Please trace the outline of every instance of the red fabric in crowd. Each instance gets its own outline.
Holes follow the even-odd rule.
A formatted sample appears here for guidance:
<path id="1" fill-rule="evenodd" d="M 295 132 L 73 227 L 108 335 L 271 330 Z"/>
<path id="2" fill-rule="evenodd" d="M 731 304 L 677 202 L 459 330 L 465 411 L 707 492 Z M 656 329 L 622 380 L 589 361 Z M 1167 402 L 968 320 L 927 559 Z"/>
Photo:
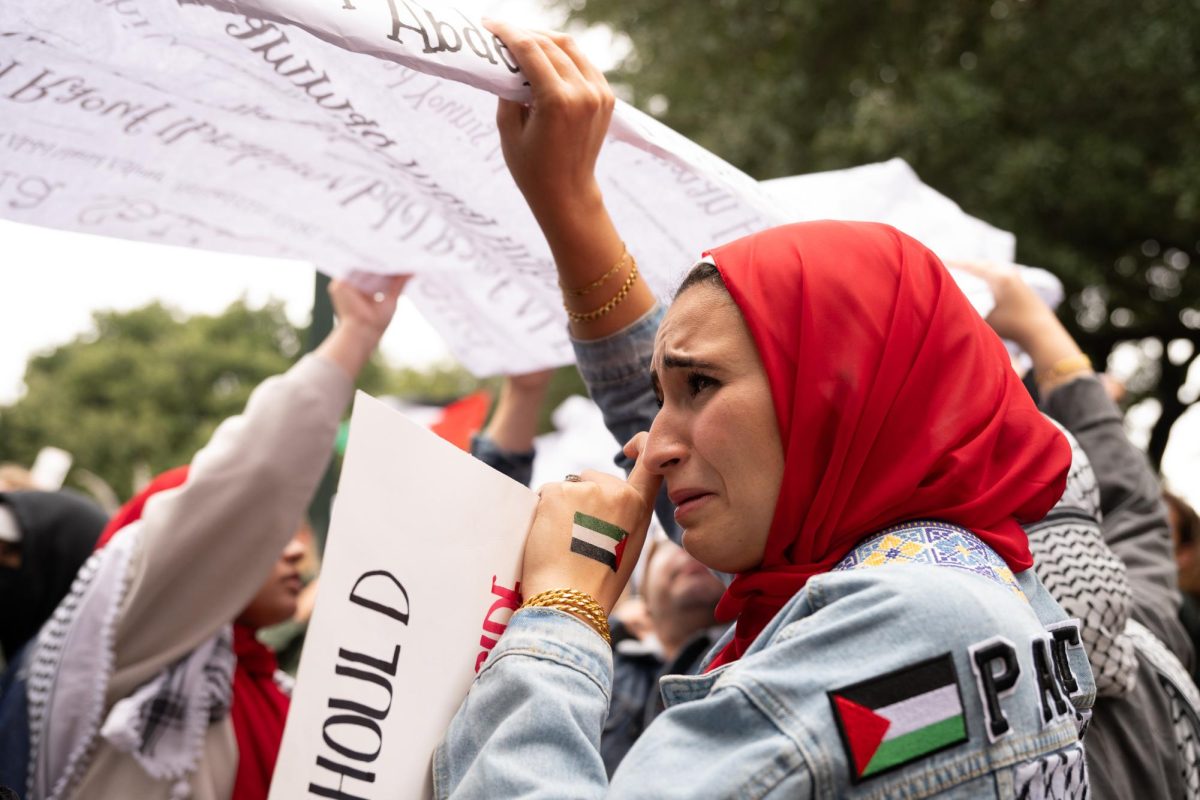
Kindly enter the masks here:
<path id="1" fill-rule="evenodd" d="M 96 551 L 108 543 L 116 532 L 142 517 L 146 500 L 157 493 L 180 486 L 186 481 L 189 468 L 188 464 L 165 471 L 151 480 L 143 489 L 127 502 L 112 516 L 102 532 L 95 546 Z"/>
<path id="2" fill-rule="evenodd" d="M 1062 495 L 1071 458 L 1069 444 L 1039 412 L 1012 369 L 1005 346 L 971 306 L 936 256 L 916 241 L 886 225 L 824 221 L 787 225 L 741 239 L 709 252 L 746 321 L 767 372 L 785 456 L 782 484 L 762 564 L 735 577 L 716 609 L 720 621 L 737 619 L 736 636 L 709 668 L 738 659 L 762 629 L 811 576 L 828 571 L 865 537 L 895 523 L 920 519 L 944 520 L 972 530 L 1018 573 L 1034 563 L 1020 523 L 1040 520 Z"/>
<path id="3" fill-rule="evenodd" d="M 441 418 L 429 427 L 434 433 L 463 450 L 469 452 L 471 437 L 483 427 L 491 402 L 490 394 L 486 391 L 482 390 L 460 398 L 444 407 Z"/>
<path id="4" fill-rule="evenodd" d="M 238 746 L 238 766 L 232 800 L 265 800 L 280 747 L 290 700 L 278 687 L 273 678 L 278 665 L 273 651 L 256 640 L 254 629 L 236 623 L 233 627 L 236 661 L 230 714 Z M 119 509 L 101 534 L 96 550 L 105 545 L 117 531 L 141 518 L 148 498 L 158 493 L 181 486 L 186 482 L 189 467 L 185 465 L 166 471 L 155 478 L 140 492 Z"/>
<path id="5" fill-rule="evenodd" d="M 277 666 L 275 654 L 266 646 L 257 640 L 253 629 L 240 624 L 234 624 L 234 646 L 237 662 L 233 684 L 232 720 L 238 746 L 238 767 L 232 800 L 263 800 L 267 797 L 284 730 L 290 699 L 278 688 L 273 679 Z"/>

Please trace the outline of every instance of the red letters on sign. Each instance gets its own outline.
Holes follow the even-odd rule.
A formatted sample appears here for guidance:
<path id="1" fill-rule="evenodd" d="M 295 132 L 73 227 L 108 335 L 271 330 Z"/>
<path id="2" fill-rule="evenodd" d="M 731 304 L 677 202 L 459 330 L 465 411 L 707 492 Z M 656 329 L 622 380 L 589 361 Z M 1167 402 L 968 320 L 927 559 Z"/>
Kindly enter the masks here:
<path id="1" fill-rule="evenodd" d="M 497 598 L 492 604 L 485 616 L 482 626 L 483 634 L 480 638 L 481 651 L 477 657 L 475 668 L 477 674 L 489 653 L 505 630 L 512 614 L 521 605 L 520 582 L 516 583 L 511 590 L 497 584 L 497 576 L 493 576 L 491 591 Z M 495 618 L 500 617 L 502 622 Z"/>

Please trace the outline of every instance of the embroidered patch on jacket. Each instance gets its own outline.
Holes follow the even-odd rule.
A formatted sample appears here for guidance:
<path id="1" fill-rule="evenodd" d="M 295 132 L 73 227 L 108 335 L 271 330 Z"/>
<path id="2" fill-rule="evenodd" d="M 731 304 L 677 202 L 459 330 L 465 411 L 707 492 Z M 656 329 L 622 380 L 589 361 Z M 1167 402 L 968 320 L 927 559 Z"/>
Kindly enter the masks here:
<path id="1" fill-rule="evenodd" d="M 619 569 L 628 535 L 623 529 L 606 521 L 580 512 L 575 512 L 570 551 L 606 564 L 615 572 Z"/>
<path id="2" fill-rule="evenodd" d="M 900 767 L 960 743 L 968 739 L 961 695 L 952 656 L 947 654 L 828 693 L 851 768 L 852 781 L 856 782 Z"/>
<path id="3" fill-rule="evenodd" d="M 1004 586 L 1023 600 L 1027 600 L 1013 572 L 999 555 L 971 532 L 955 525 L 939 522 L 912 522 L 898 525 L 875 534 L 864 540 L 834 567 L 835 571 L 859 568 L 911 563 L 953 568 L 973 573 Z"/>

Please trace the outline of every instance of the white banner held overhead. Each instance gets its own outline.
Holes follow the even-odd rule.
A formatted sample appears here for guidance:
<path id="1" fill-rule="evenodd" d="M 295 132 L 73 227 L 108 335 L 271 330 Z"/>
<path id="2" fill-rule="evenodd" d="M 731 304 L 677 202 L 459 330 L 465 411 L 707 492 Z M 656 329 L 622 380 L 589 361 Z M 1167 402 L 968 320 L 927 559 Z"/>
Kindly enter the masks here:
<path id="1" fill-rule="evenodd" d="M 187 0 L 197 5 L 204 5 L 241 16 L 258 18 L 297 27 L 339 48 L 395 62 L 431 75 L 466 84 L 507 99 L 524 102 L 530 99 L 529 87 L 515 59 L 499 39 L 483 26 L 480 19 L 449 3 L 411 0 L 342 0 L 341 4 L 316 0 Z"/>
<path id="2" fill-rule="evenodd" d="M 107 0 L 69 5 L 16 0 L 0 4 L 0 215 L 15 221 L 131 239 L 309 261 L 330 274 L 418 272 L 408 292 L 465 364 L 478 374 L 527 371 L 572 360 L 554 268 L 547 246 L 503 163 L 495 121 L 495 97 L 473 86 L 512 96 L 524 81 L 479 23 L 445 3 L 378 0 L 282 0 L 209 6 L 160 0 Z M 651 285 L 663 297 L 701 249 L 777 222 L 757 183 L 711 154 L 623 103 L 597 172 L 615 220 Z"/>
<path id="3" fill-rule="evenodd" d="M 524 544 L 536 503 L 536 494 L 478 461 L 382 403 L 360 392 L 356 397 L 346 454 L 325 552 L 316 606 L 308 632 L 270 795 L 271 800 L 318 798 L 373 800 L 430 796 L 431 756 L 478 670 L 520 602 L 519 577 Z"/>
<path id="4" fill-rule="evenodd" d="M 762 187 L 779 205 L 791 222 L 829 218 L 881 222 L 891 225 L 926 245 L 943 260 L 972 260 L 1011 263 L 1015 260 L 1016 237 L 966 213 L 953 201 L 922 182 L 913 169 L 903 159 L 895 158 L 888 161 L 851 168 L 763 181 Z M 1053 309 L 1063 300 L 1063 285 L 1054 275 L 1042 269 L 1023 267 L 1022 276 Z M 956 280 L 978 312 L 985 317 L 994 306 L 994 299 L 986 283 L 973 275 L 951 270 Z"/>
<path id="5" fill-rule="evenodd" d="M 547 246 L 504 165 L 495 122 L 495 94 L 520 99 L 528 89 L 509 52 L 471 15 L 436 0 L 99 0 L 67 6 L 34 0 L 8 0 L 0 5 L 0 215 L 14 221 L 153 242 L 302 260 L 332 274 L 417 272 L 407 291 L 465 365 L 477 374 L 525 372 L 573 360 L 555 272 Z M 619 103 L 596 171 L 612 216 L 655 293 L 664 299 L 701 251 L 765 227 L 810 216 L 859 219 L 901 215 L 947 237 L 991 249 L 1012 237 L 964 214 L 945 214 L 951 202 L 889 165 L 769 182 L 768 190 L 730 165 L 627 104 Z"/>

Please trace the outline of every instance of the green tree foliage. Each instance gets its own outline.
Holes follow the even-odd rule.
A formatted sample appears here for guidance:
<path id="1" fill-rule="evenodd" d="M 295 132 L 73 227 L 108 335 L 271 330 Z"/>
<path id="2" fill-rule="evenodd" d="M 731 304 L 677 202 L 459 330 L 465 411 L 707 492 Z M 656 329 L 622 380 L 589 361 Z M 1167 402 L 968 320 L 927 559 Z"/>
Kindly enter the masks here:
<path id="1" fill-rule="evenodd" d="M 1186 407 L 1178 392 L 1200 346 L 1200 114 L 1200 2 L 1196 0 L 777 0 L 712 0 L 688 4 L 666 0 L 572 0 L 573 17 L 587 23 L 604 23 L 630 36 L 634 49 L 612 77 L 627 86 L 636 104 L 760 179 L 851 166 L 901 156 L 928 182 L 960 203 L 966 211 L 1017 233 L 1019 261 L 1048 267 L 1062 278 L 1069 292 L 1062 316 L 1101 366 L 1114 345 L 1125 340 L 1189 341 L 1193 346 L 1148 348 L 1161 354 L 1134 386 L 1133 401 L 1153 392 L 1164 408 L 1150 443 L 1151 458 L 1159 459 L 1170 425 Z"/>
<path id="2" fill-rule="evenodd" d="M 26 393 L 11 406 L 0 409 L 0 459 L 29 464 L 42 446 L 60 446 L 75 455 L 75 465 L 101 476 L 122 499 L 133 491 L 135 471 L 154 473 L 187 462 L 205 444 L 220 421 L 241 411 L 251 391 L 265 378 L 285 371 L 300 353 L 305 331 L 290 324 L 278 302 L 256 310 L 239 301 L 219 315 L 184 317 L 157 303 L 129 312 L 96 312 L 92 331 L 29 361 L 25 375 Z M 369 391 L 377 391 L 383 380 L 383 369 L 373 363 L 364 372 L 359 384 Z"/>
<path id="3" fill-rule="evenodd" d="M 279 302 L 255 310 L 239 300 L 219 315 L 186 317 L 156 303 L 129 312 L 96 312 L 91 330 L 68 343 L 30 359 L 25 375 L 26 393 L 13 404 L 0 409 L 0 460 L 30 465 L 41 448 L 52 444 L 72 452 L 75 466 L 100 476 L 122 501 L 136 489 L 135 480 L 190 461 L 223 419 L 241 412 L 252 390 L 263 380 L 286 370 L 299 356 L 309 332 L 290 323 Z M 388 369 L 377 355 L 361 373 L 358 386 L 373 395 L 393 395 L 418 403 L 443 404 L 484 387 L 497 395 L 501 378 L 477 379 L 460 366 L 450 363 L 425 369 Z M 541 432 L 550 430 L 549 414 L 567 395 L 585 392 L 575 368 L 566 366 L 554 374 L 539 425 Z"/>

